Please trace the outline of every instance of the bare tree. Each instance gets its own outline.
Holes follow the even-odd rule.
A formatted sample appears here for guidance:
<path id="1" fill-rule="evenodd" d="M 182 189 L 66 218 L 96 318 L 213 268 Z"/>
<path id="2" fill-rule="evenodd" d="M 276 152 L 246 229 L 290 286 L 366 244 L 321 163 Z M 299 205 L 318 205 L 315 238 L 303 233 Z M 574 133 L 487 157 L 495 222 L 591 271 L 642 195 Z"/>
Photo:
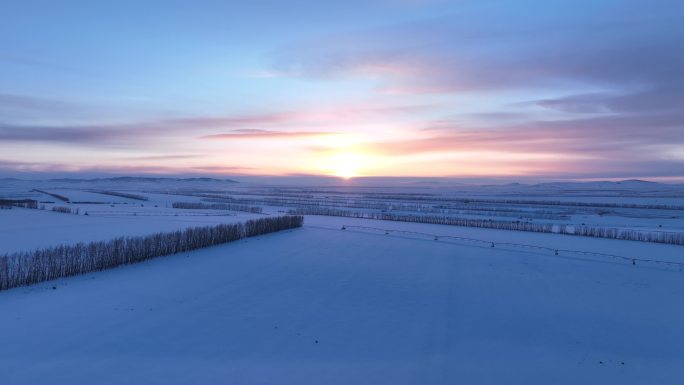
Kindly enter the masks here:
<path id="1" fill-rule="evenodd" d="M 256 219 L 240 223 L 190 228 L 167 233 L 158 233 L 147 236 L 122 237 L 107 241 L 97 241 L 66 246 L 63 245 L 39 250 L 0 255 L 0 290 L 26 285 L 53 279 L 102 270 L 113 267 L 147 260 L 148 259 L 230 242 L 245 238 L 303 226 L 303 216 L 280 216 Z"/>

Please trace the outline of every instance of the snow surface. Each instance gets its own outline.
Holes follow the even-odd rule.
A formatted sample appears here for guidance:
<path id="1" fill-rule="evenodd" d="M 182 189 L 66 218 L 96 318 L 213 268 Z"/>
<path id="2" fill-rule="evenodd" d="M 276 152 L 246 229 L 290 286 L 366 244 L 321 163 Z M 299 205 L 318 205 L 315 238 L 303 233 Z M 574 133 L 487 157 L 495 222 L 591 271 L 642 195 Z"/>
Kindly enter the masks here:
<path id="1" fill-rule="evenodd" d="M 148 235 L 159 232 L 173 231 L 191 227 L 211 225 L 221 223 L 232 223 L 258 217 L 257 215 L 214 210 L 180 210 L 117 206 L 112 208 L 108 205 L 93 205 L 94 210 L 88 209 L 88 205 L 80 205 L 82 212 L 90 210 L 90 215 L 63 214 L 50 211 L 25 209 L 1 210 L 0 215 L 0 254 L 95 240 L 108 240 L 122 236 Z"/>
<path id="2" fill-rule="evenodd" d="M 677 245 L 577 236 L 561 234 L 513 231 L 483 228 L 422 224 L 406 222 L 386 221 L 340 217 L 314 216 L 306 216 L 306 222 L 308 226 L 332 229 L 339 229 L 343 226 L 361 226 L 381 229 L 416 232 L 439 236 L 453 236 L 480 240 L 497 243 L 507 242 L 525 245 L 545 247 L 555 249 L 602 253 L 640 259 L 653 259 L 672 262 L 684 263 L 684 247 Z"/>
<path id="3" fill-rule="evenodd" d="M 564 235 L 308 215 L 303 228 L 96 273 L 0 292 L 0 385 L 32 384 L 514 384 L 680 384 L 684 357 L 684 272 L 657 264 L 588 255 L 501 245 L 504 242 L 684 263 L 683 246 Z M 277 187 L 212 180 L 145 178 L 37 181 L 0 180 L 0 197 L 56 200 L 31 190 L 38 188 L 87 203 L 46 203 L 46 210 L 0 210 L 0 253 L 245 220 L 263 215 L 231 211 L 172 209 L 172 202 L 202 202 L 202 193 L 245 198 L 264 208 L 265 215 L 283 213 L 297 206 L 270 206 L 263 199 L 284 197 L 298 201 L 344 207 L 346 202 L 363 201 L 365 192 L 501 199 L 684 205 L 684 185 L 652 184 L 640 181 L 489 186 L 391 181 L 385 187 L 363 180 L 346 185 Z M 472 208 L 509 208 L 523 216 L 528 211 L 568 212 L 568 219 L 533 219 L 537 223 L 593 224 L 626 228 L 673 231 L 684 230 L 683 210 L 582 208 L 538 205 L 476 204 Z M 87 190 L 110 190 L 145 195 L 149 202 L 92 193 Z M 481 243 L 443 238 L 434 241 L 434 235 L 473 238 L 498 244 L 493 248 Z M 69 207 L 80 215 L 50 212 L 52 206 Z"/>
<path id="4" fill-rule="evenodd" d="M 684 274 L 615 263 L 554 256 L 336 229 L 337 224 L 321 218 L 303 228 L 101 272 L 0 292 L 0 384 L 31 384 L 467 384 L 680 384 L 684 353 Z M 415 231 L 433 230 L 435 226 L 410 224 Z M 639 242 L 614 241 L 630 246 Z"/>

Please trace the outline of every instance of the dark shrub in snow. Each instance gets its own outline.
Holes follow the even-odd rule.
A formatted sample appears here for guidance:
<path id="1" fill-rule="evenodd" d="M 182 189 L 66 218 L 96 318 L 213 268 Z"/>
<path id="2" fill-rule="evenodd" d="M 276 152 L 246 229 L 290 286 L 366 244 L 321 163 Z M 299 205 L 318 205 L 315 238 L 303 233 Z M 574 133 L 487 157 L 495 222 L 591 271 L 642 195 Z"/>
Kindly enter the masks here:
<path id="1" fill-rule="evenodd" d="M 71 208 L 59 206 L 54 206 L 53 208 L 52 206 L 52 211 L 61 213 L 65 213 L 69 214 L 73 212 L 72 211 Z"/>

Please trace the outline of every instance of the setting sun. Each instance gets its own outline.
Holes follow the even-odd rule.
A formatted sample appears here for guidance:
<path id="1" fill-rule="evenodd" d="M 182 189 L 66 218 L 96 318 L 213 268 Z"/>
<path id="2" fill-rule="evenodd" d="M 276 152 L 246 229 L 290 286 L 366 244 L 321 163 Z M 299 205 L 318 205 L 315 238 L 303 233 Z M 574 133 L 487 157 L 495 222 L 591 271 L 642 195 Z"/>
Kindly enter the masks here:
<path id="1" fill-rule="evenodd" d="M 352 152 L 334 153 L 326 159 L 323 164 L 323 169 L 326 174 L 336 176 L 345 179 L 349 179 L 355 177 L 360 176 L 361 169 L 369 164 L 369 159 L 361 154 Z"/>
<path id="2" fill-rule="evenodd" d="M 332 157 L 331 162 L 334 173 L 337 176 L 344 179 L 349 179 L 358 176 L 358 170 L 361 165 L 360 157 L 358 154 L 350 153 L 342 153 L 336 155 Z"/>
<path id="3" fill-rule="evenodd" d="M 336 176 L 340 177 L 344 179 L 349 179 L 353 177 L 357 176 L 355 171 L 352 166 L 346 165 L 342 165 L 336 173 Z"/>

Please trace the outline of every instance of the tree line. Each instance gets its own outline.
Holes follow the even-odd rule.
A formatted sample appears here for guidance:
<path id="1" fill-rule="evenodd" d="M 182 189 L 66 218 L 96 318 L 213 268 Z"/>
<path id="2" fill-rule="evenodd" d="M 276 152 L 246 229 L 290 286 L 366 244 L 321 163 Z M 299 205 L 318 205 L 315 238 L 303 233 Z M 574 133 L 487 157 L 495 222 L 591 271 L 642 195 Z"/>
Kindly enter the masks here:
<path id="1" fill-rule="evenodd" d="M 385 202 L 363 199 L 341 199 L 332 197 L 320 198 L 287 198 L 273 197 L 251 198 L 236 198 L 224 196 L 220 197 L 210 194 L 192 194 L 196 196 L 201 196 L 203 201 L 212 202 L 233 202 L 233 204 L 276 206 L 305 209 L 312 208 L 339 208 L 362 209 L 389 211 L 407 211 L 420 213 L 488 216 L 499 216 L 515 218 L 519 217 L 552 220 L 558 220 L 567 219 L 567 214 L 558 211 L 544 210 L 524 210 L 518 207 L 481 207 L 477 205 L 464 203 L 459 205 L 427 204 L 400 202 Z"/>
<path id="2" fill-rule="evenodd" d="M 540 200 L 506 199 L 492 199 L 470 198 L 447 197 L 427 196 L 406 196 L 394 194 L 373 194 L 365 193 L 362 197 L 385 200 L 402 200 L 421 201 L 468 204 L 494 204 L 517 205 L 540 206 L 557 206 L 580 207 L 607 208 L 649 209 L 668 210 L 684 210 L 684 206 L 680 205 L 623 203 L 591 202 Z"/>
<path id="3" fill-rule="evenodd" d="M 59 194 L 55 193 L 51 193 L 47 191 L 37 189 L 33 189 L 32 192 L 36 192 L 48 195 L 53 197 L 54 198 L 64 202 L 68 202 L 67 203 L 71 200 L 69 198 Z"/>
<path id="4" fill-rule="evenodd" d="M 148 198 L 144 196 L 136 194 L 119 192 L 114 191 L 102 190 L 92 190 L 88 192 L 90 192 L 99 194 L 119 197 L 143 201 L 148 201 Z"/>
<path id="5" fill-rule="evenodd" d="M 72 213 L 72 209 L 68 207 L 58 206 L 54 206 L 50 209 L 54 212 L 70 214 Z"/>
<path id="6" fill-rule="evenodd" d="M 252 213 L 262 213 L 263 211 L 262 207 L 235 204 L 219 203 L 212 203 L 190 202 L 173 202 L 172 205 L 173 208 L 182 209 L 206 209 L 223 210 L 238 211 Z"/>
<path id="7" fill-rule="evenodd" d="M 164 233 L 158 233 L 146 236 L 121 237 L 108 241 L 96 241 L 71 245 L 64 245 L 31 251 L 0 255 L 0 290 L 91 272 L 143 261 L 153 258 L 231 242 L 250 237 L 303 226 L 303 216 L 280 216 L 250 220 L 242 223 L 222 224 L 212 226 L 198 227 Z"/>
<path id="8" fill-rule="evenodd" d="M 0 209 L 10 209 L 13 207 L 18 207 L 32 209 L 38 209 L 38 203 L 36 200 L 28 199 L 17 200 L 9 199 L 0 199 Z"/>

